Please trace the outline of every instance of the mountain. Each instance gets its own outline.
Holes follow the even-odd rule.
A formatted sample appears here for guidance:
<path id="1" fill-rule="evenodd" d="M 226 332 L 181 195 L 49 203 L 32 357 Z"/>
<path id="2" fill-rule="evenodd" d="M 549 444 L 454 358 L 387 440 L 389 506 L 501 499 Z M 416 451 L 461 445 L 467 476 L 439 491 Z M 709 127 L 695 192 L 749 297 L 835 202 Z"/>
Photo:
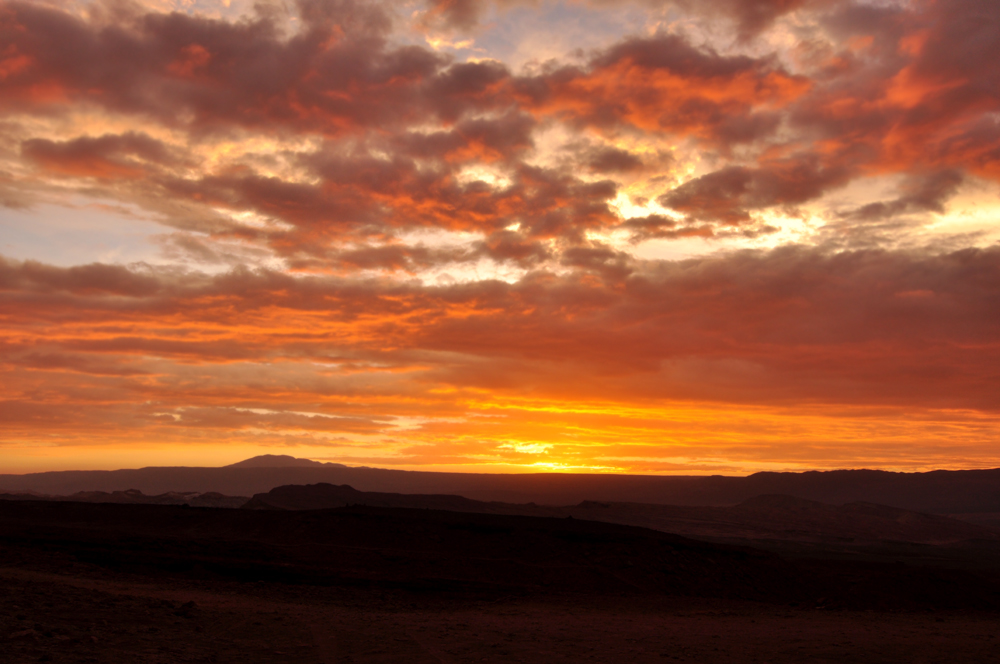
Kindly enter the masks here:
<path id="1" fill-rule="evenodd" d="M 306 459 L 302 459 L 286 455 L 259 455 L 224 467 L 227 468 L 278 468 L 301 467 L 321 467 L 328 466 L 344 468 L 343 464 L 324 463 Z"/>
<path id="2" fill-rule="evenodd" d="M 835 505 L 862 501 L 918 512 L 958 515 L 975 521 L 977 514 L 1000 513 L 1000 469 L 904 473 L 870 470 L 813 471 L 798 473 L 765 472 L 743 477 L 726 477 L 559 474 L 551 473 L 510 475 L 406 471 L 327 464 L 278 456 L 252 459 L 222 468 L 155 467 L 112 471 L 69 471 L 0 476 L 0 490 L 12 493 L 27 491 L 63 495 L 84 491 L 124 491 L 132 488 L 153 495 L 171 492 L 216 492 L 228 495 L 255 495 L 283 485 L 331 484 L 348 485 L 365 492 L 458 495 L 472 500 L 565 505 L 587 501 L 692 506 L 733 506 L 760 495 L 778 494 Z"/>

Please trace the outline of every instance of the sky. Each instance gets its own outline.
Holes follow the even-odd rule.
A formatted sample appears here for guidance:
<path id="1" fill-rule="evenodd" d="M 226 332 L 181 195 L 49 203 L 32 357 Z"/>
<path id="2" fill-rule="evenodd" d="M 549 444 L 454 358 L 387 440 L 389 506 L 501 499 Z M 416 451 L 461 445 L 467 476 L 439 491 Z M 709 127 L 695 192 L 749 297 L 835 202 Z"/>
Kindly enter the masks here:
<path id="1" fill-rule="evenodd" d="M 900 471 L 1000 467 L 1000 58 L 1000 16 L 994 0 L 285 0 L 0 1 L 0 472 L 231 463 L 257 454 L 282 454 L 354 465 L 469 472 L 591 472 L 743 475 L 763 470 L 878 468 Z"/>

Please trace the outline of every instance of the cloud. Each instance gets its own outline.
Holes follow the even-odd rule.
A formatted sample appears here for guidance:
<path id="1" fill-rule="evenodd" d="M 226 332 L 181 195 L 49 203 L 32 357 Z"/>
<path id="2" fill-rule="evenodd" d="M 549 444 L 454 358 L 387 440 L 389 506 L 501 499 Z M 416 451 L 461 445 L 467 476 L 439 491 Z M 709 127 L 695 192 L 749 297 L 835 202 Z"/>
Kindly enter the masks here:
<path id="1" fill-rule="evenodd" d="M 645 166 L 643 159 L 629 151 L 610 146 L 599 146 L 588 151 L 586 164 L 588 168 L 599 173 L 619 173 L 640 170 Z"/>
<path id="2" fill-rule="evenodd" d="M 889 5 L 881 7 L 848 4 L 835 9 L 824 20 L 824 27 L 840 41 L 857 44 L 853 52 L 844 54 L 855 63 L 817 86 L 797 103 L 789 118 L 792 126 L 814 139 L 830 165 L 883 172 L 928 172 L 957 170 L 992 179 L 997 177 L 991 156 L 997 148 L 996 122 L 988 118 L 997 101 L 996 85 L 1000 71 L 990 58 L 981 57 L 999 43 L 1000 29 L 996 18 L 975 0 L 945 0 L 906 7 Z"/>
<path id="3" fill-rule="evenodd" d="M 686 0 L 589 0 L 592 7 L 626 10 L 636 6 L 646 6 L 659 9 L 672 6 L 714 21 L 722 20 L 735 24 L 741 39 L 748 40 L 770 27 L 780 17 L 799 10 L 817 8 L 831 4 L 830 0 L 704 0 L 697 2 Z M 500 0 L 493 2 L 489 0 L 430 0 L 420 22 L 424 27 L 469 32 L 480 26 L 483 18 L 493 8 L 506 9 L 513 6 L 537 4 L 531 0 Z"/>
<path id="4" fill-rule="evenodd" d="M 493 459 L 503 440 L 598 463 L 577 439 L 620 451 L 630 439 L 666 455 L 662 433 L 699 408 L 715 414 L 684 432 L 685 441 L 713 440 L 735 456 L 732 440 L 767 437 L 791 459 L 825 436 L 868 441 L 876 422 L 890 422 L 900 440 L 939 435 L 913 415 L 948 408 L 981 440 L 995 441 L 997 352 L 1000 252 L 990 243 L 989 210 L 970 208 L 963 195 L 1000 181 L 998 16 L 987 1 L 955 0 L 893 4 L 736 0 L 668 4 L 676 22 L 517 70 L 500 60 L 497 4 L 435 1 L 413 17 L 385 2 L 301 0 L 286 12 L 263 8 L 234 20 L 99 1 L 84 11 L 47 3 L 0 2 L 0 203 L 42 216 L 43 204 L 119 210 L 113 232 L 46 235 L 46 242 L 95 244 L 136 232 L 129 219 L 141 214 L 166 226 L 146 264 L 116 265 L 89 255 L 70 267 L 16 237 L 0 250 L 31 258 L 0 260 L 0 361 L 8 378 L 0 390 L 0 419 L 19 441 L 51 433 L 76 442 L 106 429 L 114 440 L 227 441 L 356 446 L 413 459 Z M 463 61 L 412 41 L 435 31 L 482 31 L 483 59 Z M 816 230 L 792 245 L 776 218 Z M 970 225 L 967 235 L 947 237 L 928 220 Z M 637 2 L 653 26 L 666 2 Z M 898 413 L 892 417 L 842 415 L 866 409 Z"/>
<path id="5" fill-rule="evenodd" d="M 749 40 L 773 25 L 776 20 L 785 15 L 806 9 L 816 9 L 832 4 L 831 0 L 712 0 L 697 2 L 689 0 L 678 0 L 673 3 L 689 11 L 717 20 L 721 17 L 736 24 L 738 34 L 742 40 Z"/>
<path id="6" fill-rule="evenodd" d="M 231 130 L 233 125 L 258 129 L 285 127 L 313 130 L 335 135 L 378 124 L 384 125 L 413 118 L 400 111 L 423 112 L 429 106 L 420 88 L 446 61 L 429 50 L 410 46 L 388 48 L 385 38 L 391 21 L 376 4 L 345 2 L 325 3 L 301 1 L 298 8 L 305 28 L 290 38 L 283 38 L 273 17 L 259 16 L 250 21 L 230 22 L 180 14 L 142 14 L 111 24 L 89 21 L 44 5 L 12 2 L 4 5 L 2 32 L 9 49 L 25 62 L 0 80 L 5 109 L 57 113 L 61 104 L 93 103 L 116 113 L 143 114 L 169 126 L 180 126 L 194 132 Z"/>
<path id="7" fill-rule="evenodd" d="M 671 263 L 646 263 L 602 245 L 566 249 L 562 264 L 574 270 L 565 276 L 534 270 L 513 284 L 487 281 L 441 286 L 312 277 L 294 278 L 264 270 L 235 270 L 217 277 L 98 266 L 63 268 L 6 261 L 0 276 L 4 302 L 21 310 L 17 320 L 32 325 L 47 320 L 75 321 L 58 337 L 37 337 L 17 321 L 7 354 L 35 357 L 85 354 L 89 362 L 103 354 L 154 357 L 181 363 L 228 363 L 234 361 L 321 361 L 329 356 L 363 358 L 402 367 L 416 362 L 454 388 L 466 387 L 462 375 L 504 373 L 512 389 L 532 384 L 550 398 L 593 397 L 601 391 L 590 379 L 599 375 L 619 375 L 616 387 L 636 398 L 665 397 L 747 403 L 802 398 L 836 403 L 917 402 L 940 407 L 1000 409 L 987 385 L 998 361 L 991 348 L 1000 323 L 990 304 L 1000 292 L 1000 249 L 964 250 L 944 254 L 863 250 L 835 252 L 795 247 Z M 693 366 L 732 363 L 754 368 L 745 384 L 728 373 L 722 386 L 713 375 L 672 377 L 670 367 Z M 547 385 L 534 373 L 539 364 L 561 368 Z M 172 330 L 156 323 L 166 317 L 178 321 Z M 583 382 L 557 378 L 576 374 Z"/>
<path id="8" fill-rule="evenodd" d="M 58 268 L 30 260 L 20 263 L 0 262 L 0 288 L 12 291 L 16 291 L 22 288 L 29 291 L 58 292 L 63 291 L 76 294 L 100 293 L 126 296 L 137 296 L 154 294 L 161 286 L 160 281 L 137 270 L 132 270 L 122 266 L 95 264 L 63 268 Z"/>
<path id="9" fill-rule="evenodd" d="M 712 143 L 743 143 L 763 138 L 773 133 L 778 123 L 772 109 L 785 106 L 805 93 L 810 87 L 808 80 L 787 73 L 773 61 L 742 56 L 723 56 L 705 48 L 696 48 L 679 35 L 659 34 L 649 38 L 629 38 L 596 55 L 585 67 L 566 66 L 532 77 L 522 77 L 515 82 L 515 92 L 522 104 L 540 114 L 550 115 L 577 125 L 609 131 L 625 129 L 696 137 Z"/>
<path id="10" fill-rule="evenodd" d="M 461 163 L 472 162 L 490 164 L 499 161 L 512 161 L 535 146 L 532 133 L 536 123 L 529 115 L 520 113 L 509 113 L 500 117 L 467 119 L 456 123 L 452 129 L 429 133 L 408 133 L 400 139 L 400 147 L 405 153 L 421 159 L 430 159 Z"/>
<path id="11" fill-rule="evenodd" d="M 901 195 L 892 201 L 870 203 L 850 212 L 842 214 L 845 218 L 864 221 L 874 221 L 889 218 L 909 212 L 932 212 L 943 213 L 945 210 L 944 203 L 955 194 L 963 179 L 961 174 L 953 170 L 947 170 L 922 176 L 909 177 L 903 184 Z"/>
<path id="12" fill-rule="evenodd" d="M 504 10 L 519 6 L 535 6 L 539 4 L 538 0 L 428 0 L 426 3 L 427 9 L 418 17 L 417 26 L 425 30 L 438 30 L 448 32 L 453 31 L 467 33 L 474 31 L 481 26 L 482 19 L 494 8 Z"/>
<path id="13" fill-rule="evenodd" d="M 425 25 L 452 29 L 467 30 L 476 27 L 487 8 L 487 3 L 480 0 L 435 0 L 428 3 L 429 7 L 426 13 L 421 20 Z"/>
<path id="14" fill-rule="evenodd" d="M 618 227 L 630 232 L 630 241 L 636 243 L 651 239 L 673 239 L 685 237 L 699 237 L 710 238 L 716 236 L 716 229 L 710 224 L 685 224 L 668 216 L 654 214 L 643 217 L 636 217 L 623 221 Z"/>
<path id="15" fill-rule="evenodd" d="M 932 25 L 938 13 L 848 6 L 817 14 L 826 31 L 848 41 L 873 31 L 897 43 L 848 74 L 811 78 L 787 71 L 777 58 L 722 54 L 675 34 L 629 37 L 596 52 L 579 65 L 554 65 L 516 76 L 498 61 L 458 63 L 422 47 L 391 44 L 392 17 L 376 3 L 301 3 L 302 29 L 287 35 L 269 13 L 236 23 L 180 14 L 132 13 L 123 18 L 83 18 L 46 6 L 6 2 L 3 23 L 11 41 L 9 74 L 0 83 L 8 111 L 56 115 L 69 104 L 94 105 L 137 124 L 150 120 L 175 137 L 169 144 L 149 131 L 20 138 L 21 154 L 49 177 L 90 179 L 80 189 L 120 197 L 154 211 L 174 227 L 201 231 L 215 238 L 261 244 L 295 265 L 321 268 L 324 257 L 341 255 L 338 242 L 364 242 L 405 229 L 434 228 L 491 235 L 514 224 L 533 237 L 583 238 L 587 231 L 620 224 L 608 205 L 620 187 L 582 174 L 608 174 L 634 183 L 670 168 L 662 142 L 684 140 L 716 152 L 721 166 L 659 195 L 659 203 L 690 218 L 685 228 L 633 234 L 633 239 L 720 235 L 704 224 L 746 225 L 755 211 L 791 211 L 874 171 L 990 175 L 991 155 L 1000 143 L 982 110 L 988 95 L 961 81 L 948 66 L 995 75 L 966 56 L 941 56 L 937 49 L 953 37 L 952 20 Z M 212 152 L 214 143 L 276 133 L 324 141 L 288 149 L 280 158 L 250 151 L 221 163 Z M 560 165 L 540 164 L 538 136 L 555 122 L 591 148 L 571 151 Z M 734 16 L 772 16 L 820 5 L 761 4 L 727 8 Z M 861 216 L 896 210 L 936 210 L 904 196 L 898 204 L 874 203 Z M 626 134 L 648 147 L 633 153 L 612 142 Z M 247 213 L 271 222 L 250 227 L 232 219 Z M 492 177 L 467 175 L 488 168 Z"/>
<path id="16" fill-rule="evenodd" d="M 131 132 L 121 135 L 105 135 L 98 137 L 83 137 L 60 142 L 43 139 L 31 139 L 23 142 L 21 148 L 23 155 L 51 173 L 62 175 L 108 179 L 134 179 L 147 175 L 147 166 L 178 166 L 183 162 L 169 147 L 145 134 Z"/>
<path id="17" fill-rule="evenodd" d="M 496 261 L 512 261 L 524 267 L 529 267 L 546 260 L 552 257 L 552 252 L 546 245 L 539 241 L 526 238 L 523 234 L 507 230 L 500 230 L 491 234 L 477 246 L 477 252 Z"/>
<path id="18" fill-rule="evenodd" d="M 961 425 L 970 455 L 993 439 L 988 418 L 1000 409 L 992 386 L 1000 360 L 995 349 L 1000 323 L 992 305 L 1000 294 L 1000 248 L 953 251 L 831 251 L 800 246 L 674 262 L 637 261 L 606 246 L 565 250 L 562 274 L 534 269 L 514 283 L 484 280 L 433 286 L 375 278 L 295 277 L 268 270 L 238 268 L 217 276 L 159 268 L 95 266 L 64 268 L 7 260 L 0 270 L 0 310 L 6 318 L 1 354 L 6 380 L 0 394 L 0 414 L 9 441 L 45 434 L 66 442 L 98 434 L 108 442 L 150 436 L 175 445 L 204 441 L 204 436 L 231 444 L 367 446 L 384 452 L 400 444 L 412 451 L 392 462 L 468 464 L 498 439 L 554 444 L 551 458 L 590 464 L 595 450 L 607 460 L 623 454 L 621 435 L 652 445 L 641 455 L 671 455 L 652 439 L 663 435 L 691 437 L 685 454 L 743 459 L 758 454 L 787 460 L 797 446 L 822 435 L 833 452 L 810 451 L 806 463 L 819 464 L 848 440 L 863 439 L 873 462 L 886 463 L 888 437 L 929 441 L 919 423 L 928 411 L 980 413 Z M 733 445 L 733 435 L 774 439 L 766 451 Z M 404 432 L 391 423 L 402 417 L 422 417 L 424 424 Z M 579 448 L 564 432 L 580 431 L 599 448 Z M 940 440 L 926 453 L 943 454 Z"/>
<path id="19" fill-rule="evenodd" d="M 841 170 L 824 169 L 810 154 L 799 157 L 765 164 L 758 168 L 731 166 L 691 180 L 661 196 L 658 200 L 662 206 L 687 214 L 691 219 L 734 225 L 750 222 L 750 211 L 802 203 L 817 198 L 832 187 L 844 184 L 848 181 L 848 173 Z"/>

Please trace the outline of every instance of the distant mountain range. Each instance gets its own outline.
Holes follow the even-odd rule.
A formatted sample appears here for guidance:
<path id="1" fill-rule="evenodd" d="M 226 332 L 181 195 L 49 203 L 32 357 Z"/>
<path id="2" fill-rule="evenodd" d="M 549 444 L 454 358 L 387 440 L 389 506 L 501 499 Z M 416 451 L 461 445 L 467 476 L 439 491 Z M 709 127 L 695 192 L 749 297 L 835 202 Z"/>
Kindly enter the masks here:
<path id="1" fill-rule="evenodd" d="M 219 468 L 191 467 L 158 467 L 109 471 L 69 471 L 0 476 L 0 492 L 12 493 L 30 491 L 52 495 L 68 495 L 80 492 L 121 492 L 133 489 L 148 495 L 212 492 L 229 496 L 248 496 L 268 492 L 278 486 L 320 484 L 349 485 L 358 491 L 409 494 L 448 494 L 478 501 L 549 505 L 575 505 L 585 501 L 686 506 L 734 506 L 761 495 L 778 494 L 835 505 L 860 502 L 875 503 L 900 509 L 937 514 L 963 515 L 967 520 L 988 523 L 997 521 L 1000 510 L 1000 469 L 903 473 L 872 470 L 815 471 L 799 473 L 762 472 L 745 477 L 726 477 L 553 474 L 477 474 L 407 471 L 326 464 L 292 457 L 267 455 Z"/>

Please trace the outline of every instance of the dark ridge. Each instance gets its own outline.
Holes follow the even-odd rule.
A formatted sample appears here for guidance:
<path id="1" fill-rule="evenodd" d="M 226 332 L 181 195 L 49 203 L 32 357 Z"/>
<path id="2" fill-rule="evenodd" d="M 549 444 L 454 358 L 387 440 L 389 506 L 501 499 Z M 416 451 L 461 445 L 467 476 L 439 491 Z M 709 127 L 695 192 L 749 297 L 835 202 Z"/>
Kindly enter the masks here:
<path id="1" fill-rule="evenodd" d="M 326 509 L 359 505 L 378 507 L 445 510 L 463 512 L 492 513 L 496 512 L 511 513 L 509 509 L 518 507 L 480 502 L 455 495 L 431 494 L 408 494 L 359 491 L 348 485 L 336 485 L 320 483 L 312 485 L 289 485 L 275 488 L 268 492 L 257 494 L 243 505 L 243 509 L 302 510 Z"/>
<path id="2" fill-rule="evenodd" d="M 763 494 L 779 494 L 835 505 L 858 502 L 874 503 L 911 511 L 958 515 L 973 521 L 976 514 L 1000 514 L 1000 469 L 909 473 L 862 470 L 792 473 L 759 473 L 746 477 L 635 476 L 625 475 L 547 474 L 502 475 L 405 471 L 324 464 L 288 457 L 277 456 L 252 459 L 224 468 L 150 468 L 110 471 L 72 471 L 0 476 L 0 491 L 11 493 L 31 491 L 54 495 L 67 495 L 83 491 L 115 492 L 136 489 L 153 496 L 170 492 L 216 492 L 228 495 L 255 495 L 285 485 L 328 484 L 347 485 L 364 492 L 416 494 L 450 494 L 484 502 L 535 503 L 542 505 L 572 505 L 582 501 L 643 503 L 682 506 L 733 506 Z"/>
<path id="3" fill-rule="evenodd" d="M 376 507 L 446 510 L 457 512 L 582 519 L 637 526 L 699 538 L 723 540 L 762 540 L 814 542 L 841 541 L 863 544 L 885 541 L 942 544 L 975 540 L 1000 542 L 1000 531 L 942 516 L 930 515 L 869 503 L 855 503 L 839 506 L 783 495 L 764 495 L 755 497 L 733 507 L 699 507 L 584 501 L 575 506 L 557 507 L 477 501 L 454 495 L 416 495 L 392 493 L 363 492 L 346 485 L 321 484 L 287 485 L 256 495 L 244 505 L 244 509 L 293 510 L 325 509 L 361 505 Z"/>
<path id="4" fill-rule="evenodd" d="M 0 494 L 0 500 L 22 501 L 26 500 L 70 502 L 169 505 L 185 505 L 199 507 L 234 508 L 242 507 L 249 499 L 244 496 L 229 496 L 216 492 L 199 493 L 195 492 L 169 492 L 157 495 L 146 495 L 135 489 L 110 492 L 102 491 L 86 491 L 64 496 L 56 496 L 34 493 Z"/>
<path id="5" fill-rule="evenodd" d="M 306 459 L 302 459 L 287 455 L 269 455 L 256 456 L 224 467 L 225 468 L 279 468 L 302 467 L 322 467 L 329 466 L 342 468 L 347 467 L 340 464 L 324 463 Z"/>

